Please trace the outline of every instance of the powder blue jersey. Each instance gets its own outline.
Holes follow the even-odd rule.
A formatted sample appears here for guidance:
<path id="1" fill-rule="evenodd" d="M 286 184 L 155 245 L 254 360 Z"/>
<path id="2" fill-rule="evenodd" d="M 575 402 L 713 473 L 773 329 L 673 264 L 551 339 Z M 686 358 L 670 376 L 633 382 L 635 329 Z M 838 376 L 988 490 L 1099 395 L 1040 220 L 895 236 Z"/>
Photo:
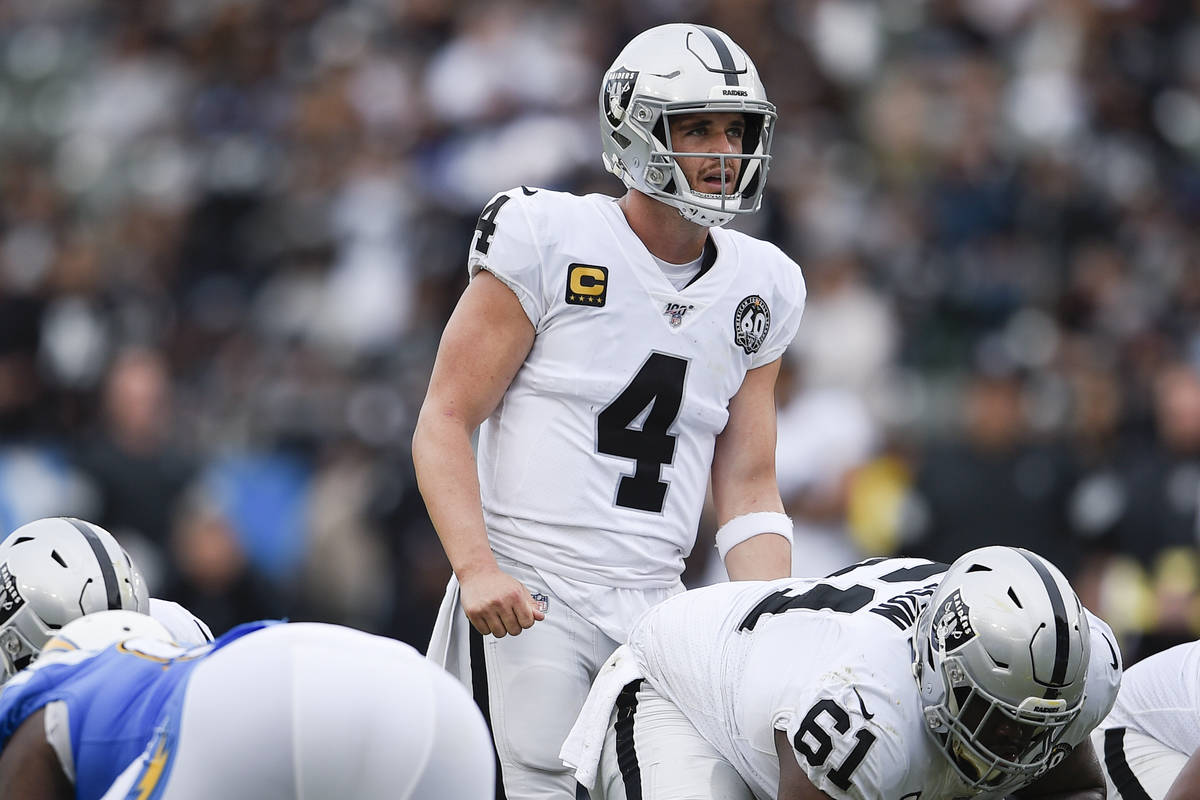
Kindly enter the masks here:
<path id="1" fill-rule="evenodd" d="M 233 641 L 273 623 L 257 621 L 236 627 L 209 645 L 186 649 L 160 641 L 140 638 L 118 643 L 102 650 L 46 651 L 30 668 L 19 673 L 0 689 L 0 751 L 26 718 L 52 703 L 62 703 L 69 723 L 69 757 L 73 764 L 77 799 L 100 798 L 124 768 L 141 754 L 160 723 L 164 709 L 181 699 L 192 671 L 207 656 Z M 61 757 L 65 757 L 66 743 L 53 742 Z"/>

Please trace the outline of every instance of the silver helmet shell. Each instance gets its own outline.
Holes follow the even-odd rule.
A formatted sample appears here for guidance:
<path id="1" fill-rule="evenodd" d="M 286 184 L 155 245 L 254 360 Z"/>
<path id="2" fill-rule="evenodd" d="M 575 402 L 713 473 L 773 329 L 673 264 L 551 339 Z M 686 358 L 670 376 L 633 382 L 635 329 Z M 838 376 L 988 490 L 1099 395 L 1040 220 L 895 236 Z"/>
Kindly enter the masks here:
<path id="1" fill-rule="evenodd" d="M 599 98 L 603 164 L 627 186 L 677 208 L 685 219 L 707 227 L 726 225 L 735 215 L 755 212 L 760 207 L 769 164 L 776 114 L 750 57 L 727 34 L 710 27 L 676 22 L 641 32 L 623 49 L 605 75 Z M 727 158 L 738 162 L 736 184 L 718 194 L 694 191 L 675 159 L 680 156 L 714 156 L 674 150 L 670 135 L 669 117 L 702 112 L 745 114 L 746 122 L 742 154 L 720 156 L 723 173 Z"/>
<path id="2" fill-rule="evenodd" d="M 1033 779 L 1048 767 L 1056 745 L 1083 707 L 1091 637 L 1084 609 L 1063 574 L 1042 557 L 1024 549 L 995 546 L 971 551 L 954 562 L 918 621 L 914 641 L 914 669 L 928 729 L 963 782 L 974 790 L 1009 791 Z"/>
<path id="3" fill-rule="evenodd" d="M 99 526 L 75 518 L 57 517 L 37 520 L 15 530 L 0 543 L 0 667 L 5 681 L 35 658 L 47 641 L 65 625 L 82 616 L 104 610 L 127 610 L 145 614 L 149 612 L 149 599 L 145 580 L 128 555 L 111 534 Z"/>

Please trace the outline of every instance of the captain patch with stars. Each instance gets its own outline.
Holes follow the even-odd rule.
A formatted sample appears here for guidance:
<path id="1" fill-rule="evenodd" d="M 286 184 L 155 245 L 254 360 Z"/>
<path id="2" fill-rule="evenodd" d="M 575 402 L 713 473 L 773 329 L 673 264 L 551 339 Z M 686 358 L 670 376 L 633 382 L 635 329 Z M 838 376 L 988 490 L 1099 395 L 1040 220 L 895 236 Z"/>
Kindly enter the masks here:
<path id="1" fill-rule="evenodd" d="M 747 355 L 757 352 L 764 342 L 769 331 L 771 318 L 769 307 L 764 299 L 758 295 L 746 296 L 738 305 L 734 317 L 734 343 L 741 346 Z"/>

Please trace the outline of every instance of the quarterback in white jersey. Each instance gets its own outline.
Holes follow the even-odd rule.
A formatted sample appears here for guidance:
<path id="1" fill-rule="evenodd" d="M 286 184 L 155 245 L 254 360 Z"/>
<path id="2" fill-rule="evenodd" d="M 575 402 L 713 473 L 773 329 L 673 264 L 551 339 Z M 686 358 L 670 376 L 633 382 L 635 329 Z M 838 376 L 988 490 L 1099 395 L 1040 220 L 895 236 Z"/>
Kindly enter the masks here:
<path id="1" fill-rule="evenodd" d="M 1112 705 L 1120 679 L 1120 665 L 1110 628 L 1083 608 L 1060 573 L 1040 557 L 1016 548 L 989 547 L 967 553 L 951 567 L 919 559 L 873 559 L 822 579 L 722 584 L 681 594 L 648 612 L 607 664 L 561 754 L 597 800 L 664 800 L 668 798 L 894 800 L 1018 796 L 1098 797 L 1102 782 L 1087 736 Z"/>
<path id="2" fill-rule="evenodd" d="M 1092 735 L 1095 748 L 1101 759 L 1108 785 L 1108 797 L 1123 800 L 1183 800 L 1200 797 L 1200 737 L 1200 641 L 1176 646 L 1151 656 L 1131 666 L 1126 673 L 1112 711 Z"/>
<path id="3" fill-rule="evenodd" d="M 558 750 L 599 668 L 644 610 L 683 589 L 680 579 L 711 479 L 720 555 L 734 579 L 770 579 L 790 574 L 791 521 L 784 515 L 774 472 L 774 386 L 782 354 L 798 330 L 806 293 L 799 268 L 776 247 L 720 226 L 760 206 L 776 116 L 750 58 L 725 34 L 702 25 L 674 24 L 651 29 L 632 40 L 604 76 L 598 111 L 605 164 L 629 189 L 623 197 L 578 196 L 525 186 L 499 193 L 483 209 L 469 252 L 470 283 L 446 327 L 412 445 L 421 491 L 454 573 L 428 654 L 472 685 L 492 724 L 508 799 L 573 798 L 574 779 L 558 760 Z M 470 444 L 479 428 L 477 456 Z"/>

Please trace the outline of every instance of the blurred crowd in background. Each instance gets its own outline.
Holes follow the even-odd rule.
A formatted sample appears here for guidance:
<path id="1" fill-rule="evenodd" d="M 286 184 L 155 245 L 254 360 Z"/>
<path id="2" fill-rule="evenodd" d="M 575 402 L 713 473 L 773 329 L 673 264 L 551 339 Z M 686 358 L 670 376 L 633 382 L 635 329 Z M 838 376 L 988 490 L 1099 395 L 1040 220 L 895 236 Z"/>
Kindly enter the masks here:
<path id="1" fill-rule="evenodd" d="M 441 329 L 466 281 L 465 258 L 476 216 L 492 193 L 521 184 L 618 195 L 623 187 L 601 169 L 595 107 L 603 73 L 629 36 L 664 21 L 700 21 L 726 30 L 754 57 L 780 118 L 764 211 L 737 225 L 777 243 L 805 268 L 808 309 L 779 387 L 779 481 L 797 528 L 797 569 L 815 575 L 864 556 L 903 553 L 946 559 L 986 542 L 1028 546 L 1062 565 L 1086 602 L 1120 632 L 1128 661 L 1200 633 L 1200 2 L 1177 0 L 511 0 L 289 0 L 6 0 L 0 4 L 0 529 L 44 515 L 75 514 L 108 527 L 135 556 L 157 595 L 183 603 L 217 630 L 265 614 L 341 622 L 425 645 L 449 570 L 415 486 L 408 445 Z M 693 585 L 717 578 L 707 519 L 686 576 Z"/>

